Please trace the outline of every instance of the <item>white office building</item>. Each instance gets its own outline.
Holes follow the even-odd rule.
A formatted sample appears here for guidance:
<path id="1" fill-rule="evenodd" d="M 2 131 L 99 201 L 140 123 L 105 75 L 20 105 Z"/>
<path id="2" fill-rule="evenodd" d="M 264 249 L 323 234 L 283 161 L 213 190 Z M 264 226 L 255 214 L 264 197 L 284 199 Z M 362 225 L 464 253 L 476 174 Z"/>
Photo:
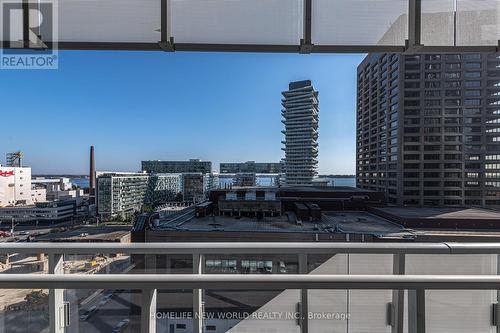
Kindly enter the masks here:
<path id="1" fill-rule="evenodd" d="M 30 205 L 32 201 L 31 172 L 31 168 L 25 167 L 4 167 L 0 165 L 0 207 L 19 205 Z"/>

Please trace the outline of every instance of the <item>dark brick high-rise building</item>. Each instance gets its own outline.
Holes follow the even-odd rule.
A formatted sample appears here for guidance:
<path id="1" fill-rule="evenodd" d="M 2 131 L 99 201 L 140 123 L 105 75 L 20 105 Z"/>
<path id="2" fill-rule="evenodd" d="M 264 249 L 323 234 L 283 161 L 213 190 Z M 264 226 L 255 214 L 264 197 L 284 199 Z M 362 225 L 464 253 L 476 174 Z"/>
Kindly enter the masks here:
<path id="1" fill-rule="evenodd" d="M 473 206 L 500 207 L 500 56 L 496 54 L 468 54 L 429 54 L 423 55 L 383 54 L 369 54 L 357 68 L 357 187 L 386 192 L 389 203 L 423 206 Z"/>

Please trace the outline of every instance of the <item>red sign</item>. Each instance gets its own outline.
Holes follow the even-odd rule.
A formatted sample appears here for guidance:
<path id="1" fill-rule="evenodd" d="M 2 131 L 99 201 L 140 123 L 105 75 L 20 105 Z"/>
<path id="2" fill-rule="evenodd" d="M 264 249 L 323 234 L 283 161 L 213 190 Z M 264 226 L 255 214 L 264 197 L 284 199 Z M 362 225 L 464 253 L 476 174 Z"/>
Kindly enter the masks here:
<path id="1" fill-rule="evenodd" d="M 0 177 L 5 177 L 14 176 L 14 171 L 1 171 L 0 169 Z"/>

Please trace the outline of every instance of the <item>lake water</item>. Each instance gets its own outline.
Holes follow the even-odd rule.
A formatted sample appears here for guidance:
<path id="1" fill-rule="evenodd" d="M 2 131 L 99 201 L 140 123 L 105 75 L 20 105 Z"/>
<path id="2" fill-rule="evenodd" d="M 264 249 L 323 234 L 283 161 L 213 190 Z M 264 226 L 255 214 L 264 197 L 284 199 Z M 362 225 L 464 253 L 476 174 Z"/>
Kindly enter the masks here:
<path id="1" fill-rule="evenodd" d="M 89 186 L 89 180 L 85 178 L 74 178 L 70 179 L 71 183 L 81 188 L 88 188 Z"/>
<path id="2" fill-rule="evenodd" d="M 337 178 L 325 177 L 333 182 L 335 186 L 343 186 L 356 187 L 356 178 Z M 257 182 L 257 186 L 269 186 L 274 185 L 274 177 L 258 177 Z M 75 178 L 70 181 L 75 185 L 81 188 L 89 188 L 89 180 L 84 178 Z M 219 184 L 222 189 L 227 183 L 227 187 L 232 181 L 232 179 L 228 178 L 220 178 Z"/>
<path id="3" fill-rule="evenodd" d="M 334 186 L 341 186 L 356 187 L 356 178 L 342 178 L 324 177 L 320 178 L 323 179 L 327 179 L 331 182 L 333 182 Z M 257 186 L 273 186 L 275 181 L 274 177 L 257 177 Z M 223 188 L 232 184 L 232 178 L 220 178 L 219 184 L 221 188 Z"/>
<path id="4" fill-rule="evenodd" d="M 333 180 L 334 184 L 334 186 L 341 186 L 356 187 L 356 178 L 331 178 L 329 177 L 327 178 Z"/>

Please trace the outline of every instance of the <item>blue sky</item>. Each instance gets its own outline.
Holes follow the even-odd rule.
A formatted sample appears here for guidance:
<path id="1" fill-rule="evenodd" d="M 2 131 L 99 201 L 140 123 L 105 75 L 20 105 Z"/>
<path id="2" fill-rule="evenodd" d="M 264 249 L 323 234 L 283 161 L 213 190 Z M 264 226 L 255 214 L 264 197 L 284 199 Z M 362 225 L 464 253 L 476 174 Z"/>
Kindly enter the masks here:
<path id="1" fill-rule="evenodd" d="M 25 164 L 32 166 L 34 173 L 86 173 L 88 166 L 88 148 L 92 143 L 96 148 L 96 165 L 98 170 L 135 171 L 140 169 L 140 161 L 146 159 L 177 159 L 199 158 L 213 161 L 216 170 L 220 161 L 279 161 L 282 157 L 281 91 L 286 90 L 289 81 L 311 79 L 319 92 L 320 104 L 320 173 L 355 173 L 355 119 L 356 67 L 362 59 L 362 55 L 199 53 L 60 51 L 58 70 L 0 70 L 0 86 L 2 94 L 0 144 L 0 161 L 4 161 L 5 152 L 19 150 L 25 151 Z"/>

